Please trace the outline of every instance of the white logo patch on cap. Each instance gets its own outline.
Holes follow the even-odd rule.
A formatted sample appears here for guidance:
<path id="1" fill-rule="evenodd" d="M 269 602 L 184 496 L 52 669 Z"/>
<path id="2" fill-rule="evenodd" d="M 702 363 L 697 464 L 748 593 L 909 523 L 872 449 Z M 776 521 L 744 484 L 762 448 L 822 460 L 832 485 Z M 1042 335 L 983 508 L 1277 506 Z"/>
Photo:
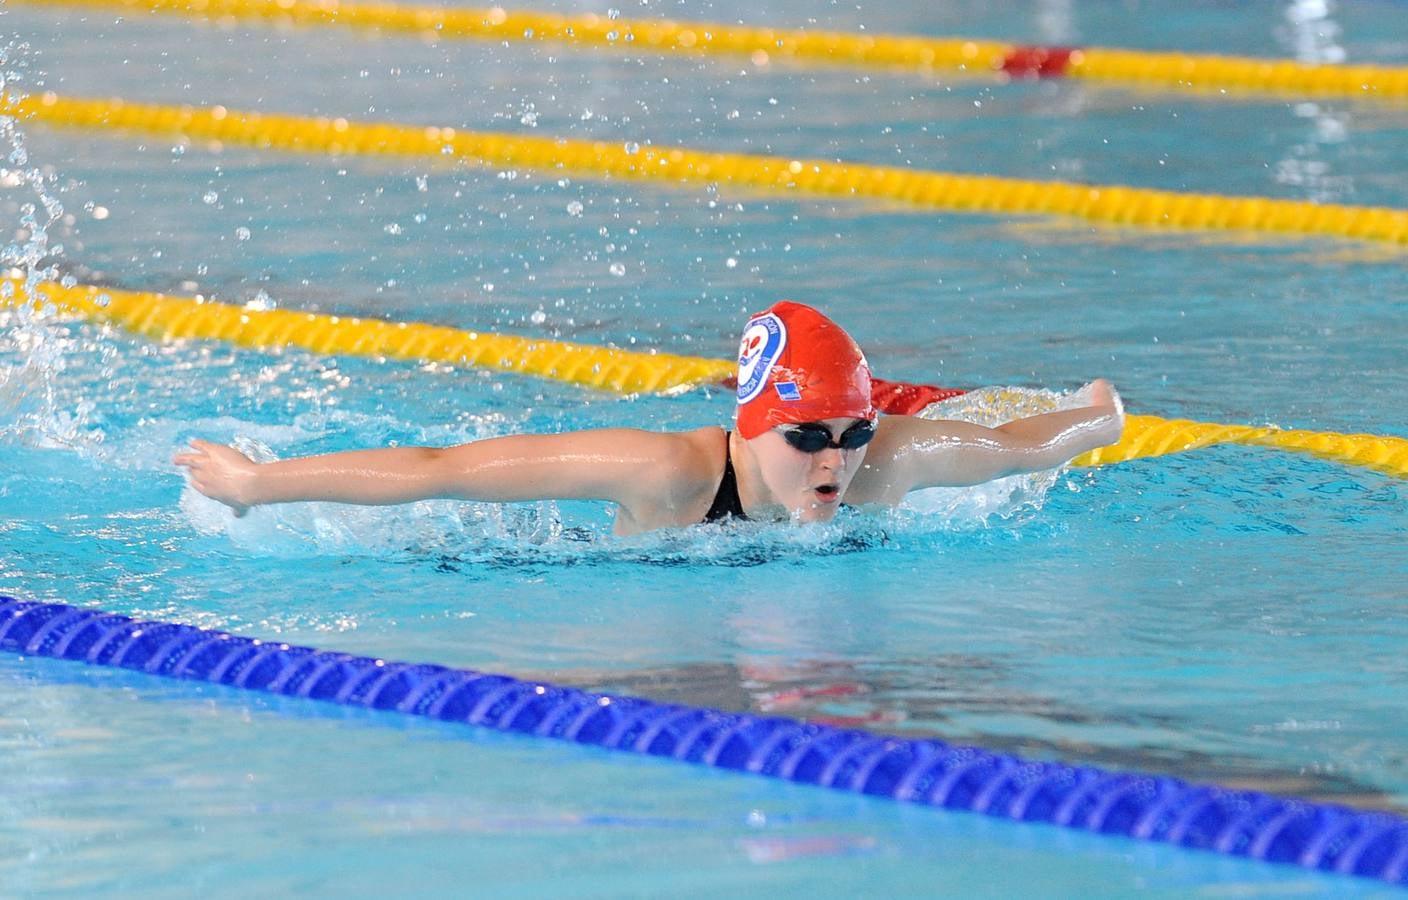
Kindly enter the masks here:
<path id="1" fill-rule="evenodd" d="M 744 404 L 755 398 L 762 390 L 770 373 L 786 345 L 786 329 L 781 319 L 769 312 L 750 321 L 745 329 L 740 345 L 737 395 L 739 404 Z"/>

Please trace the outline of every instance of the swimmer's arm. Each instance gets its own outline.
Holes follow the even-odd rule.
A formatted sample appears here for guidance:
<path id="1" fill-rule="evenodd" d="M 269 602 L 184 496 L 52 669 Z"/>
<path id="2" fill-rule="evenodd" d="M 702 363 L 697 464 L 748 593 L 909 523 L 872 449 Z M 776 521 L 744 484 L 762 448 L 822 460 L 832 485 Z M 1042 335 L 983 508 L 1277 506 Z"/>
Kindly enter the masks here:
<path id="1" fill-rule="evenodd" d="M 1124 412 L 1118 396 L 1106 380 L 1092 382 L 1090 406 L 1029 417 L 991 428 L 953 421 L 933 421 L 897 416 L 894 436 L 889 439 L 894 476 L 885 480 L 902 492 L 926 487 L 973 485 L 1011 475 L 1056 468 L 1085 452 L 1117 442 L 1123 432 Z"/>
<path id="2" fill-rule="evenodd" d="M 348 451 L 259 464 L 230 447 L 195 439 L 189 451 L 176 456 L 174 462 L 189 469 L 192 487 L 242 513 L 251 506 L 300 501 L 322 501 L 374 505 L 389 505 L 436 498 L 503 502 L 551 499 L 598 499 L 632 505 L 644 494 L 669 490 L 670 458 L 678 453 L 678 436 L 625 429 L 606 429 L 549 435 L 518 435 L 488 439 L 446 448 L 416 447 Z"/>

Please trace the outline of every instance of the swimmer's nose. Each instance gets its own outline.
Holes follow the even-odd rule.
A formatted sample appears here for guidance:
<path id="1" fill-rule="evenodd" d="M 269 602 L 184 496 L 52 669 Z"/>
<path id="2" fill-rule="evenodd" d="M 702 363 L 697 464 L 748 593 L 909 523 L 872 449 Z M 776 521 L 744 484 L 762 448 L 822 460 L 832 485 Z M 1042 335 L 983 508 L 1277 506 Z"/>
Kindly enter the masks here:
<path id="1" fill-rule="evenodd" d="M 816 467 L 833 471 L 844 467 L 844 455 L 842 449 L 828 447 L 815 454 L 814 458 Z"/>

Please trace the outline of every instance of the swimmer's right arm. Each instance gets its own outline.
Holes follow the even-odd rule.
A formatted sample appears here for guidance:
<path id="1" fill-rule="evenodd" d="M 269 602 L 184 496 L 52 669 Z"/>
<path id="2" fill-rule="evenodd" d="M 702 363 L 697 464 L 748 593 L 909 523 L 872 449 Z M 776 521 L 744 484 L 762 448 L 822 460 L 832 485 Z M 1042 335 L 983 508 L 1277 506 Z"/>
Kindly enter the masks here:
<path id="1" fill-rule="evenodd" d="M 347 451 L 258 464 L 231 447 L 198 439 L 172 460 L 189 471 L 192 487 L 242 514 L 255 505 L 303 501 L 322 501 L 384 506 L 428 499 L 454 499 L 504 502 L 552 499 L 592 499 L 613 501 L 629 508 L 644 498 L 670 493 L 674 459 L 679 458 L 678 436 L 623 428 L 546 435 L 518 435 L 494 438 L 446 448 L 416 447 Z"/>
<path id="2" fill-rule="evenodd" d="M 873 457 L 883 460 L 874 482 L 884 484 L 891 501 L 909 490 L 938 486 L 970 486 L 1006 476 L 1058 467 L 1084 452 L 1118 442 L 1124 429 L 1123 402 L 1108 382 L 1100 378 L 1090 384 L 1090 402 L 1087 406 L 1017 419 L 993 429 L 958 421 L 935 421 L 899 416 L 881 422 L 882 429 L 867 457 L 867 469 Z"/>

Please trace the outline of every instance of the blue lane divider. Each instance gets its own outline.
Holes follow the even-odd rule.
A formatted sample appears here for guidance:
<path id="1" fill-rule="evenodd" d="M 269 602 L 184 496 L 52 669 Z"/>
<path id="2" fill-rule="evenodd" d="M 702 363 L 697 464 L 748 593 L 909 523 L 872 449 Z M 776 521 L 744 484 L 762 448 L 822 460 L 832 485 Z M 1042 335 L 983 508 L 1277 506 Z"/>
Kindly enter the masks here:
<path id="1" fill-rule="evenodd" d="M 916 803 L 1142 839 L 1408 884 L 1408 820 L 1387 814 L 1153 776 L 1024 759 L 935 740 L 917 740 L 589 692 L 473 671 L 393 662 L 252 639 L 180 624 L 144 621 L 102 611 L 0 596 L 0 649 L 421 716 L 659 756 Z"/>

